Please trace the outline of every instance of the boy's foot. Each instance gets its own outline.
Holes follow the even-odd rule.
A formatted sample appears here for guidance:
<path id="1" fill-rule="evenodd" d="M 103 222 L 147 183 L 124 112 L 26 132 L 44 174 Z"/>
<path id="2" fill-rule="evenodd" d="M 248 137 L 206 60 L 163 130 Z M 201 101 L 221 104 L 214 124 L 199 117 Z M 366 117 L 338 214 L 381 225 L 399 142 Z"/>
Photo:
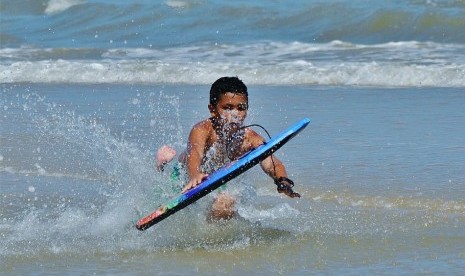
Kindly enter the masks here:
<path id="1" fill-rule="evenodd" d="M 168 145 L 164 145 L 160 148 L 159 148 L 156 154 L 156 167 L 157 171 L 163 171 L 166 164 L 170 162 L 176 155 L 176 151 Z"/>

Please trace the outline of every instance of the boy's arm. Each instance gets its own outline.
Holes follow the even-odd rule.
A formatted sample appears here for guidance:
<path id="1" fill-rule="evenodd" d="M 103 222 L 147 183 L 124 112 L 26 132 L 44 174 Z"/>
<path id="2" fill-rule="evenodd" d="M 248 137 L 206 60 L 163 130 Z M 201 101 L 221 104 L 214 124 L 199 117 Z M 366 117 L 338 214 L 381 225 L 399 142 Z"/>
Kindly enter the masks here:
<path id="1" fill-rule="evenodd" d="M 272 155 L 271 155 L 260 162 L 261 167 L 265 173 L 274 179 L 275 183 L 278 187 L 278 192 L 283 193 L 292 198 L 296 197 L 300 197 L 300 194 L 296 193 L 292 190 L 293 183 L 289 178 L 288 180 L 286 169 L 283 163 L 277 158 Z M 253 148 L 257 147 L 264 143 L 264 139 L 256 133 L 252 131 L 250 137 Z"/>
<path id="2" fill-rule="evenodd" d="M 203 122 L 193 127 L 190 134 L 187 148 L 186 165 L 187 172 L 189 180 L 188 182 L 182 190 L 182 194 L 183 193 L 193 188 L 202 182 L 202 181 L 207 175 L 200 171 L 201 162 L 204 157 L 205 148 L 208 137 L 208 131 L 205 126 Z"/>
<path id="3" fill-rule="evenodd" d="M 300 194 L 293 191 L 292 188 L 294 185 L 293 181 L 287 177 L 287 173 L 285 167 L 281 161 L 272 155 L 271 155 L 265 159 L 260 163 L 262 168 L 268 175 L 274 179 L 274 183 L 278 186 L 277 189 L 279 193 L 283 193 L 292 198 L 296 197 L 300 197 Z"/>
<path id="4" fill-rule="evenodd" d="M 260 163 L 261 167 L 265 173 L 269 175 L 270 177 L 274 179 L 278 179 L 282 177 L 286 177 L 287 179 L 287 173 L 285 167 L 281 161 L 277 158 L 272 155 L 270 155 L 270 156 L 266 158 Z"/>

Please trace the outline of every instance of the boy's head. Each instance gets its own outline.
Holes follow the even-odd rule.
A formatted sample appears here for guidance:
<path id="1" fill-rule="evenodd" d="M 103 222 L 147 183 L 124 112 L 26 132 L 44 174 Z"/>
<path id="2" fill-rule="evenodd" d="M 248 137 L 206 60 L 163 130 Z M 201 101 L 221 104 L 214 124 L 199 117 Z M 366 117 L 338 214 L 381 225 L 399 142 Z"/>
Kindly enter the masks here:
<path id="1" fill-rule="evenodd" d="M 237 77 L 222 77 L 215 81 L 212 85 L 210 91 L 210 106 L 216 106 L 222 95 L 229 92 L 236 94 L 244 95 L 248 100 L 248 94 L 246 85 Z"/>
<path id="2" fill-rule="evenodd" d="M 210 104 L 208 105 L 212 118 L 214 118 L 218 127 L 228 123 L 242 124 L 247 114 L 248 106 L 248 97 L 247 88 L 243 82 L 237 77 L 222 77 L 212 84 L 210 92 Z"/>

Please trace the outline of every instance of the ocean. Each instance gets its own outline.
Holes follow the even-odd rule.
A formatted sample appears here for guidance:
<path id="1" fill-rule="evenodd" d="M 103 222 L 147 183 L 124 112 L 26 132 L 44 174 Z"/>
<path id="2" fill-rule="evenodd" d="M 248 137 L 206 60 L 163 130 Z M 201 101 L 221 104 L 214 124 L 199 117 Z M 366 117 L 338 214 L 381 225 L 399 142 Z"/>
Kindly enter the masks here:
<path id="1" fill-rule="evenodd" d="M 0 2 L 0 275 L 97 274 L 246 275 L 371 274 L 462 274 L 465 268 L 465 40 L 465 2 L 460 0 L 360 1 L 238 1 L 174 0 L 158 1 L 23 0 Z M 229 183 L 226 189 L 237 196 L 239 217 L 226 223 L 206 223 L 205 211 L 212 194 L 144 232 L 136 230 L 134 223 L 177 194 L 183 182 L 170 180 L 169 171 L 158 173 L 154 167 L 154 152 L 165 142 L 182 151 L 192 125 L 208 116 L 209 85 L 222 76 L 238 76 L 248 85 L 250 107 L 246 123 L 262 125 L 272 136 L 305 117 L 312 119 L 309 126 L 275 154 L 283 161 L 301 199 L 291 199 L 277 193 L 274 184 L 257 166 Z"/>

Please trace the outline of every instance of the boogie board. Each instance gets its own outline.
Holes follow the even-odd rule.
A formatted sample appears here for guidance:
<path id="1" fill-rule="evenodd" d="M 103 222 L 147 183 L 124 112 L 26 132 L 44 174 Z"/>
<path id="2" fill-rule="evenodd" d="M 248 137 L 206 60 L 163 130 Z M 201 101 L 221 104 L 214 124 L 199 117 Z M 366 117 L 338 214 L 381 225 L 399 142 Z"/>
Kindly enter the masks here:
<path id="1" fill-rule="evenodd" d="M 159 222 L 208 194 L 232 179 L 246 171 L 260 162 L 272 154 L 300 132 L 309 124 L 310 120 L 306 118 L 298 122 L 279 134 L 273 137 L 268 141 L 221 168 L 211 174 L 197 186 L 174 198 L 166 204 L 161 206 L 153 212 L 140 220 L 136 224 L 137 230 L 144 230 Z"/>

